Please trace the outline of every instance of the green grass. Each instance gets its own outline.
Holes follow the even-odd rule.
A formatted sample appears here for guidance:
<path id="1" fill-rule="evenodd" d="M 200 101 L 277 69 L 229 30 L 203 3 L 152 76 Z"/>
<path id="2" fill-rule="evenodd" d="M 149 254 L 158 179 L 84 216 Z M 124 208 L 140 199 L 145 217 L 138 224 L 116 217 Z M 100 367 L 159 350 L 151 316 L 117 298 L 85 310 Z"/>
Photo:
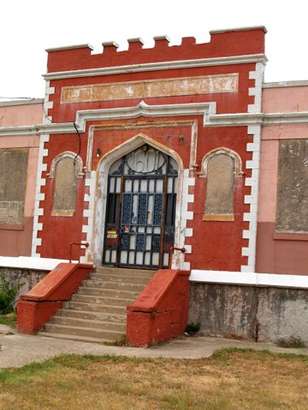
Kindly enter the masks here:
<path id="1" fill-rule="evenodd" d="M 14 312 L 6 314 L 0 314 L 0 324 L 6 325 L 14 328 L 16 325 L 16 313 Z"/>
<path id="2" fill-rule="evenodd" d="M 308 383 L 308 358 L 304 356 L 235 349 L 228 349 L 217 352 L 209 359 L 190 360 L 129 358 L 112 356 L 94 356 L 64 355 L 39 363 L 33 363 L 18 369 L 0 369 L 0 409 L 53 409 L 60 408 L 71 409 L 142 410 L 162 409 L 197 410 L 279 409 L 306 410 L 308 399 L 307 387 Z"/>

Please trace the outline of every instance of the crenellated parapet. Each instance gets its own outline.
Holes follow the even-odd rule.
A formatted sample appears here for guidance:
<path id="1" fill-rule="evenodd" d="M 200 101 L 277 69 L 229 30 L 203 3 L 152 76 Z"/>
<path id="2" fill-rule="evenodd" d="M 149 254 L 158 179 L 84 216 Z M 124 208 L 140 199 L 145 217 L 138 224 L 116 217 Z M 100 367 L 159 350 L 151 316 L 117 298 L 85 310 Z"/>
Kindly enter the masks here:
<path id="1" fill-rule="evenodd" d="M 210 41 L 206 43 L 197 43 L 195 37 L 183 37 L 180 45 L 171 45 L 167 36 L 160 36 L 154 37 L 154 47 L 150 48 L 145 48 L 141 39 L 137 38 L 128 39 L 128 50 L 118 51 L 118 45 L 114 42 L 103 42 L 103 53 L 94 54 L 92 49 L 89 45 L 85 44 L 74 46 L 62 47 L 47 49 L 48 55 L 48 73 L 75 70 L 88 69 L 102 67 L 110 67 L 127 65 L 132 64 L 142 64 L 166 61 L 192 60 L 197 59 L 252 55 L 264 53 L 264 36 L 266 32 L 264 26 L 258 27 L 212 31 L 210 33 Z"/>

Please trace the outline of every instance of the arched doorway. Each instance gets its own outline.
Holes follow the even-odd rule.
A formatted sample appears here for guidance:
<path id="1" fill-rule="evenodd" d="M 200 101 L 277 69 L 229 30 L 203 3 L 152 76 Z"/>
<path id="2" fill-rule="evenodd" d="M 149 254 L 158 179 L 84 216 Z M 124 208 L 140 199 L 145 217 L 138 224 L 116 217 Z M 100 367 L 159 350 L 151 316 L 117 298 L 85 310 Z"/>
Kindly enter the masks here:
<path id="1" fill-rule="evenodd" d="M 109 168 L 107 195 L 106 201 L 105 232 L 102 264 L 106 265 L 147 268 L 156 268 L 169 267 L 169 251 L 174 242 L 178 168 L 176 161 L 168 155 L 147 144 L 145 144 L 114 162 Z"/>

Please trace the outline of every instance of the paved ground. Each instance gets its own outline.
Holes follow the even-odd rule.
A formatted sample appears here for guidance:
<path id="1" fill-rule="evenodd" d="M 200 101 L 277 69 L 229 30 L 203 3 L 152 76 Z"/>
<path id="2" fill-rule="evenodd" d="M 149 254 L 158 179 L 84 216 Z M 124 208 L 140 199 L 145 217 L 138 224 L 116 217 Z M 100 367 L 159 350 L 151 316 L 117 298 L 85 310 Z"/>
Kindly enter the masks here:
<path id="1" fill-rule="evenodd" d="M 308 349 L 284 349 L 268 343 L 258 343 L 243 341 L 237 341 L 228 339 L 204 337 L 182 337 L 168 343 L 146 349 L 125 347 L 108 346 L 97 344 L 50 338 L 41 336 L 31 336 L 16 334 L 6 335 L 0 334 L 0 368 L 16 367 L 20 367 L 28 363 L 41 361 L 58 355 L 64 353 L 89 354 L 98 355 L 111 355 L 155 358 L 156 357 L 163 357 L 183 359 L 193 359 L 210 357 L 217 350 L 230 347 L 249 348 L 257 350 L 269 350 L 275 352 L 302 354 L 308 355 Z"/>

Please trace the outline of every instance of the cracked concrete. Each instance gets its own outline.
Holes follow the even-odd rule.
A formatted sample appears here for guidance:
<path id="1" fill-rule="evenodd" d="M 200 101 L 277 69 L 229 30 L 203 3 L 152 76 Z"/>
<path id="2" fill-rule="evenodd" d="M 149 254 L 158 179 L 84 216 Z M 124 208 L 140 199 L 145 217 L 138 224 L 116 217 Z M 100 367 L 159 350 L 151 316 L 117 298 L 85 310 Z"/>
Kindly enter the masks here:
<path id="1" fill-rule="evenodd" d="M 197 336 L 193 337 L 181 337 L 164 344 L 148 348 L 140 348 L 109 346 L 93 343 L 88 343 L 61 339 L 57 339 L 40 336 L 32 336 L 17 334 L 0 335 L 0 368 L 20 367 L 32 362 L 39 362 L 56 356 L 62 354 L 75 354 L 110 355 L 147 358 L 156 358 L 160 357 L 182 359 L 197 359 L 210 357 L 215 351 L 226 348 L 242 348 L 260 350 L 267 350 L 279 353 L 286 353 L 303 354 L 308 355 L 308 348 L 294 349 L 289 349 L 281 348 L 269 343 L 258 343 L 228 339 Z"/>

